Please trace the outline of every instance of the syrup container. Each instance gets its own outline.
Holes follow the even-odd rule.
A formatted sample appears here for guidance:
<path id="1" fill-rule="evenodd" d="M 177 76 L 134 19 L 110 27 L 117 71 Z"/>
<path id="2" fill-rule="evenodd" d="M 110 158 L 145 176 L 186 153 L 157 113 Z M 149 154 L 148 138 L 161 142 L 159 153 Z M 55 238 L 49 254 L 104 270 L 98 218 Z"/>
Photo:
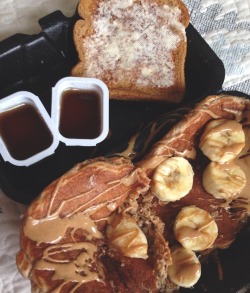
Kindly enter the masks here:
<path id="1" fill-rule="evenodd" d="M 69 146 L 95 146 L 106 138 L 109 130 L 109 92 L 107 87 L 101 80 L 93 78 L 71 77 L 65 77 L 58 81 L 54 88 L 52 90 L 52 107 L 51 116 L 58 132 L 58 139 Z"/>
<path id="2" fill-rule="evenodd" d="M 26 91 L 20 91 L 0 100 L 0 151 L 3 159 L 17 166 L 28 166 L 33 164 L 52 154 L 53 154 L 59 143 L 55 127 L 52 120 L 38 97 L 31 93 Z"/>

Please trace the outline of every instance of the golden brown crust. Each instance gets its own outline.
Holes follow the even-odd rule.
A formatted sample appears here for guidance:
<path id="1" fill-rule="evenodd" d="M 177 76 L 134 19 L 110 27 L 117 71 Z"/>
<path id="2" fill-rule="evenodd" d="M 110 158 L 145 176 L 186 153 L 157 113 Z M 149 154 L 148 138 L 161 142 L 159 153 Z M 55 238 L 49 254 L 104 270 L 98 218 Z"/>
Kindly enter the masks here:
<path id="1" fill-rule="evenodd" d="M 74 41 L 79 57 L 79 61 L 72 70 L 72 76 L 96 77 L 102 79 L 108 86 L 110 93 L 110 97 L 115 99 L 164 101 L 177 103 L 181 101 L 184 96 L 185 90 L 185 84 L 184 67 L 186 55 L 186 41 L 185 32 L 180 33 L 178 26 L 174 26 L 168 18 L 164 24 L 170 26 L 173 34 L 179 35 L 179 39 L 176 43 L 176 48 L 170 50 L 166 48 L 166 60 L 171 59 L 174 66 L 165 61 L 165 65 L 162 62 L 160 66 L 167 67 L 171 66 L 171 74 L 174 80 L 171 84 L 169 83 L 170 75 L 165 76 L 165 83 L 163 86 L 163 81 L 159 84 L 155 82 L 150 82 L 147 84 L 136 83 L 135 80 L 143 78 L 145 81 L 148 77 L 137 71 L 142 70 L 141 67 L 145 61 L 139 59 L 131 64 L 128 63 L 119 69 L 111 69 L 99 64 L 99 68 L 102 68 L 101 72 L 95 73 L 89 72 L 87 62 L 86 55 L 90 49 L 84 43 L 87 38 L 95 35 L 95 29 L 93 23 L 95 15 L 98 14 L 98 7 L 103 1 L 99 0 L 93 1 L 80 0 L 78 8 L 79 15 L 82 19 L 76 22 L 74 29 Z M 181 12 L 178 17 L 178 22 L 183 25 L 184 30 L 188 26 L 189 20 L 189 14 L 187 9 L 181 1 L 177 0 L 146 0 L 142 1 L 132 1 L 141 5 L 148 5 L 155 4 L 159 6 L 167 5 L 170 7 L 178 7 Z M 145 63 L 146 67 L 148 68 L 155 64 L 155 60 L 159 57 L 153 53 L 149 62 Z M 109 51 L 102 51 L 100 47 L 99 55 L 104 59 L 109 57 Z M 151 34 L 146 30 L 141 32 L 138 27 L 138 34 Z M 113 38 L 120 36 L 118 31 Z M 152 74 L 151 81 L 153 78 L 160 79 Z M 125 76 L 122 78 L 117 79 L 118 76 Z M 130 77 L 125 75 L 127 71 Z M 131 65 L 134 68 L 131 71 Z M 132 50 L 131 47 L 126 49 Z M 119 66 L 119 61 L 116 66 Z M 154 66 L 159 67 L 158 64 Z M 95 59 L 93 62 L 97 62 Z M 130 68 L 128 69 L 128 64 Z"/>

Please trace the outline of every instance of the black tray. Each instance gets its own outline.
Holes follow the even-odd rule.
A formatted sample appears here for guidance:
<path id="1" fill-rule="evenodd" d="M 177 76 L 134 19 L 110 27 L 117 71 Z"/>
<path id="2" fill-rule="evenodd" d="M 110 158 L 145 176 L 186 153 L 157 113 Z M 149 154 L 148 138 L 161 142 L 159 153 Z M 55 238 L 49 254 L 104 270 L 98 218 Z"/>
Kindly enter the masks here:
<path id="1" fill-rule="evenodd" d="M 157 122 L 161 130 L 153 139 L 158 139 L 175 123 L 198 101 L 210 94 L 215 94 L 221 92 L 222 85 L 224 78 L 224 67 L 221 61 L 197 32 L 191 24 L 187 29 L 188 48 L 185 71 L 186 75 L 187 93 L 182 103 L 178 105 L 158 103 L 140 102 L 110 101 L 110 122 L 111 136 L 96 147 L 67 147 L 61 142 L 55 154 L 29 167 L 17 167 L 0 159 L 0 186 L 7 196 L 16 201 L 27 204 L 31 202 L 41 191 L 47 185 L 77 163 L 91 157 L 102 155 L 107 155 L 123 151 L 127 147 L 129 139 L 137 132 L 139 133 L 134 149 L 135 154 L 143 154 L 144 142 L 152 123 Z M 77 63 L 77 55 L 72 38 L 73 25 L 78 18 L 77 12 L 72 18 L 65 17 L 59 10 L 39 20 L 42 29 L 41 33 L 34 35 L 18 34 L 0 42 L 0 99 L 18 90 L 28 90 L 39 96 L 48 112 L 50 113 L 51 99 L 51 89 L 59 79 L 69 75 L 72 67 Z M 210 259 L 207 265 L 202 266 L 202 278 L 193 289 L 181 289 L 181 292 L 209 293 L 240 292 L 248 292 L 250 277 L 249 232 L 247 226 L 230 249 L 219 252 L 219 258 L 226 269 L 223 281 L 219 279 L 216 259 Z M 140 158 L 135 155 L 134 160 Z"/>
<path id="2" fill-rule="evenodd" d="M 0 99 L 19 90 L 30 91 L 39 96 L 48 112 L 50 113 L 51 101 L 51 89 L 60 78 L 70 75 L 71 68 L 77 63 L 77 56 L 72 37 L 72 31 L 74 23 L 79 17 L 77 13 L 72 18 L 67 18 L 60 11 L 56 11 L 39 20 L 42 31 L 38 34 L 32 35 L 17 34 L 5 40 L 0 43 Z M 180 107 L 180 105 L 140 102 L 110 101 L 110 127 L 112 135 L 96 148 L 90 147 L 67 147 L 61 142 L 55 154 L 29 167 L 17 167 L 1 159 L 0 172 L 0 186 L 7 196 L 21 203 L 30 203 L 41 191 L 47 185 L 77 163 L 93 156 L 100 155 L 105 155 L 124 145 L 141 125 L 162 114 Z M 188 50 L 187 48 L 186 74 L 187 93 L 182 104 L 186 104 L 220 90 L 224 79 L 224 66 L 220 60 L 191 25 L 187 29 Z"/>

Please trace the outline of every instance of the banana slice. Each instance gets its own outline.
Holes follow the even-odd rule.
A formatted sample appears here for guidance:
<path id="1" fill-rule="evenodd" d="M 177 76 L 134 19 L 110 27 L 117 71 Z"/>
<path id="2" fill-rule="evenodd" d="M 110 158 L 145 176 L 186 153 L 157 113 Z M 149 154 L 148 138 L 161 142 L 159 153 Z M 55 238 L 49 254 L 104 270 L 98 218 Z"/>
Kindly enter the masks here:
<path id="1" fill-rule="evenodd" d="M 192 251 L 180 246 L 177 246 L 173 248 L 172 253 L 172 264 L 168 269 L 168 275 L 170 280 L 175 284 L 182 287 L 189 288 L 195 285 L 198 281 L 201 275 L 201 265 L 195 253 Z"/>
<path id="2" fill-rule="evenodd" d="M 234 120 L 220 119 L 212 120 L 212 121 L 208 123 L 201 137 L 199 146 L 204 154 L 212 161 L 222 163 L 228 162 L 235 158 L 239 154 L 243 148 L 245 144 L 245 137 L 243 129 L 241 124 Z"/>
<path id="3" fill-rule="evenodd" d="M 107 227 L 106 234 L 109 241 L 110 246 L 115 248 L 121 252 L 125 256 L 133 258 L 141 258 L 145 259 L 149 256 L 147 254 L 148 246 L 147 239 L 142 231 L 133 218 L 127 215 L 115 215 L 112 219 L 110 223 Z"/>
<path id="4" fill-rule="evenodd" d="M 236 197 L 242 190 L 245 186 L 247 181 L 245 174 L 241 168 L 237 165 L 232 162 L 227 164 L 221 164 L 212 162 L 208 164 L 208 165 L 204 171 L 203 176 L 203 185 L 206 191 L 211 194 L 216 198 L 227 199 L 225 200 L 230 200 Z"/>
<path id="5" fill-rule="evenodd" d="M 151 185 L 151 192 L 162 201 L 174 201 L 178 200 L 188 194 L 191 189 L 192 189 L 194 172 L 190 163 L 185 158 L 181 157 L 171 157 L 162 162 L 155 170 L 152 178 Z"/>
<path id="6" fill-rule="evenodd" d="M 216 222 L 208 212 L 204 210 L 194 206 L 189 206 L 183 208 L 179 213 L 176 218 L 174 225 L 174 234 L 177 241 L 182 244 L 182 246 L 188 249 L 195 251 L 201 251 L 211 247 L 217 237 L 218 233 L 218 228 Z"/>

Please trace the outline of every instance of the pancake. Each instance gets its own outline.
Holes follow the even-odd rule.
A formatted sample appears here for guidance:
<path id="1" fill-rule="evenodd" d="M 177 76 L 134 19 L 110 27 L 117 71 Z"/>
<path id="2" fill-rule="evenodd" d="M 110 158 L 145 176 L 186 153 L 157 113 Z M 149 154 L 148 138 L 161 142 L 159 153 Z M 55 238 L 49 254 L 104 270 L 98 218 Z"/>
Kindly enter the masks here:
<path id="1" fill-rule="evenodd" d="M 24 216 L 20 236 L 21 249 L 17 255 L 17 265 L 23 276 L 30 279 L 32 284 L 32 292 L 173 292 L 181 287 L 190 287 L 200 274 L 200 264 L 195 255 L 206 255 L 215 249 L 225 249 L 231 245 L 249 216 L 249 191 L 250 183 L 248 179 L 245 186 L 233 199 L 217 198 L 205 190 L 203 183 L 203 174 L 210 160 L 203 152 L 200 146 L 201 137 L 210 121 L 223 119 L 240 123 L 245 135 L 245 145 L 233 161 L 240 166 L 248 178 L 250 154 L 250 101 L 243 98 L 226 95 L 208 97 L 199 103 L 159 141 L 158 141 L 141 161 L 133 164 L 130 159 L 120 157 L 106 158 L 101 157 L 78 164 L 71 170 L 50 184 L 30 206 Z M 176 157 L 186 158 L 192 167 L 192 186 L 186 195 L 173 201 L 160 200 L 152 191 L 155 175 L 160 165 L 167 160 Z M 209 220 L 197 231 L 192 231 L 192 236 L 200 233 L 204 236 L 211 223 L 217 227 L 214 240 L 202 249 L 187 249 L 177 236 L 176 230 L 180 213 L 190 207 L 203 212 Z M 183 274 L 182 268 L 187 268 L 184 281 L 179 282 Z M 190 230 L 185 229 L 185 237 L 190 239 Z M 171 275 L 167 274 L 171 266 Z M 193 219 L 198 216 L 194 212 Z"/>

